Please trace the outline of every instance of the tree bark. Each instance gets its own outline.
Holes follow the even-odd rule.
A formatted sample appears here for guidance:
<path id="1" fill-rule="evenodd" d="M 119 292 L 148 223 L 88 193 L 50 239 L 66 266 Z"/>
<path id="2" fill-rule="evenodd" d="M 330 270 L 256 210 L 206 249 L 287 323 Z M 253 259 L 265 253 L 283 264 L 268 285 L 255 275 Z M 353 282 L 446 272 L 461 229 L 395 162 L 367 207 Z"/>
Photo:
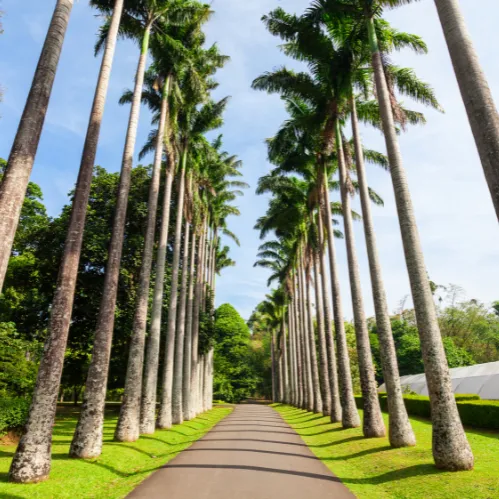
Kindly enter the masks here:
<path id="1" fill-rule="evenodd" d="M 364 413 L 363 424 L 363 432 L 365 437 L 372 438 L 380 438 L 385 436 L 386 431 L 379 403 L 374 367 L 365 315 L 355 242 L 351 209 L 350 188 L 349 184 L 350 180 L 346 167 L 339 121 L 336 121 L 336 143 L 338 158 L 341 198 L 348 266 L 356 339 L 361 388 L 363 399 L 363 409 Z"/>
<path id="2" fill-rule="evenodd" d="M 311 287 L 309 275 L 306 273 L 304 282 L 306 287 L 306 298 L 307 318 L 311 334 L 309 339 L 310 343 L 311 359 L 311 365 L 314 394 L 314 403 L 313 412 L 318 413 L 322 413 L 322 400 L 321 396 L 319 372 L 317 360 L 317 351 L 313 318 L 312 301 Z M 303 290 L 303 299 L 305 302 L 305 290 Z"/>
<path id="3" fill-rule="evenodd" d="M 396 447 L 412 446 L 416 444 L 415 436 L 410 423 L 404 403 L 400 380 L 395 347 L 392 332 L 390 318 L 377 247 L 368 189 L 368 185 L 365 168 L 363 152 L 359 130 L 356 109 L 355 99 L 352 95 L 351 100 L 351 119 L 355 150 L 356 168 L 362 208 L 364 230 L 369 263 L 372 290 L 376 319 L 377 333 L 380 344 L 380 354 L 384 381 L 386 387 L 389 418 L 389 438 L 391 446 Z"/>
<path id="4" fill-rule="evenodd" d="M 165 268 L 170 218 L 170 209 L 174 166 L 172 156 L 169 154 L 167 167 L 160 233 L 156 261 L 156 274 L 151 315 L 151 323 L 147 346 L 144 374 L 144 381 L 141 405 L 140 422 L 140 434 L 153 434 L 155 431 L 158 370 L 160 350 L 160 340 L 165 280 Z"/>
<path id="5" fill-rule="evenodd" d="M 289 309 L 289 318 L 291 326 L 289 330 L 289 341 L 290 363 L 291 392 L 290 401 L 290 405 L 296 406 L 298 400 L 297 389 L 296 366 L 296 354 L 295 343 L 296 327 L 294 315 L 294 309 Z"/>
<path id="6" fill-rule="evenodd" d="M 329 196 L 329 191 L 326 172 L 324 176 L 324 184 L 322 192 L 326 211 L 326 225 L 328 241 L 328 249 L 334 321 L 336 337 L 336 345 L 337 355 L 340 398 L 342 409 L 342 426 L 345 428 L 354 428 L 360 426 L 360 420 L 354 398 L 348 349 L 343 317 L 342 304 L 334 241 L 334 234 L 332 220 L 331 206 Z"/>
<path id="7" fill-rule="evenodd" d="M 14 239 L 36 154 L 48 107 L 60 57 L 73 5 L 73 0 L 58 0 L 49 27 L 22 116 L 17 131 L 0 187 L 0 292 L 2 289 Z M 11 481 L 32 481 L 31 476 L 38 481 L 42 479 L 41 472 L 31 472 L 27 469 L 21 473 L 11 468 Z M 19 458 L 15 458 L 16 466 Z M 46 464 L 40 468 L 46 468 Z"/>
<path id="8" fill-rule="evenodd" d="M 306 315 L 306 305 L 304 300 L 299 300 L 295 303 L 297 304 L 297 309 L 300 313 L 302 331 L 303 335 L 303 344 L 302 348 L 305 354 L 305 366 L 304 373 L 305 377 L 304 390 L 304 407 L 309 411 L 313 411 L 314 407 L 314 393 L 311 360 L 311 356 L 309 336 L 310 336 L 309 325 Z M 297 270 L 298 275 L 298 279 L 295 278 L 296 283 L 295 287 L 299 289 L 303 287 L 303 260 L 300 259 Z"/>
<path id="9" fill-rule="evenodd" d="M 459 4 L 458 0 L 435 0 L 437 9 L 457 79 L 465 107 L 474 137 L 497 216 L 499 219 L 499 115 L 489 86 L 476 52 Z"/>
<path id="10" fill-rule="evenodd" d="M 191 393 L 191 419 L 197 415 L 198 408 L 199 384 L 199 354 L 198 350 L 199 336 L 199 319 L 201 308 L 201 303 L 203 291 L 203 267 L 206 237 L 206 230 L 205 221 L 203 221 L 199 241 L 198 259 L 193 312 L 192 341 L 192 348 Z"/>
<path id="11" fill-rule="evenodd" d="M 325 336 L 329 378 L 329 384 L 331 396 L 331 421 L 334 423 L 342 421 L 342 414 L 341 403 L 339 393 L 338 374 L 332 326 L 332 318 L 330 306 L 330 300 L 329 289 L 326 278 L 327 273 L 324 247 L 323 208 L 323 203 L 321 202 L 319 207 L 320 211 L 320 215 L 318 219 L 320 244 L 319 253 L 319 262 L 320 260 L 319 275 L 321 284 L 323 303 L 323 308 L 325 328 Z"/>
<path id="12" fill-rule="evenodd" d="M 150 288 L 150 280 L 152 267 L 157 213 L 163 151 L 163 140 L 167 117 L 170 76 L 164 84 L 154 162 L 148 202 L 148 214 L 138 293 L 129 353 L 123 400 L 115 433 L 115 440 L 125 442 L 132 442 L 138 440 L 140 433 L 140 412 L 143 376 L 145 335 L 147 324 L 147 317 Z"/>
<path id="13" fill-rule="evenodd" d="M 437 468 L 452 470 L 468 470 L 473 468 L 474 458 L 461 422 L 452 390 L 449 370 L 442 341 L 422 250 L 406 176 L 396 134 L 384 71 L 375 33 L 373 19 L 368 19 L 368 26 L 372 51 L 372 63 L 386 144 L 405 256 L 410 282 L 429 393 L 432 417 L 433 443 L 433 454 Z"/>
<path id="14" fill-rule="evenodd" d="M 286 323 L 284 314 L 282 319 L 283 343 L 283 351 L 284 373 L 284 401 L 287 405 L 289 402 L 289 366 L 287 346 Z"/>
<path id="15" fill-rule="evenodd" d="M 274 403 L 278 402 L 276 378 L 276 367 L 275 356 L 276 358 L 275 351 L 275 343 L 274 334 L 271 333 L 271 364 L 272 386 L 272 400 Z"/>
<path id="16" fill-rule="evenodd" d="M 73 202 L 71 216 L 52 306 L 47 341 L 41 361 L 25 433 L 21 440 L 11 465 L 10 480 L 18 482 L 26 482 L 41 481 L 48 477 L 50 470 L 52 428 L 55 417 L 57 394 L 59 389 L 71 317 L 87 207 L 96 152 L 115 50 L 117 35 L 123 7 L 123 0 L 116 0 L 96 88 L 77 182 Z"/>
<path id="17" fill-rule="evenodd" d="M 304 367 L 302 351 L 301 331 L 299 323 L 299 318 L 295 315 L 295 320 L 296 324 L 295 331 L 295 343 L 297 366 L 296 365 L 297 383 L 297 405 L 300 409 L 304 407 L 303 403 L 304 399 L 304 373 L 303 371 Z M 296 307 L 295 309 L 295 313 L 296 315 Z"/>
<path id="18" fill-rule="evenodd" d="M 321 396 L 323 407 L 322 411 L 324 415 L 331 415 L 331 403 L 330 376 L 328 366 L 327 351 L 325 334 L 324 321 L 323 299 L 321 293 L 321 284 L 319 270 L 319 258 L 317 252 L 315 252 L 313 264 L 315 291 L 316 316 L 318 333 L 318 348 L 319 354 L 320 384 Z"/>
<path id="19" fill-rule="evenodd" d="M 187 144 L 184 144 L 182 159 L 181 169 L 178 175 L 179 177 L 174 249 L 172 267 L 172 277 L 168 315 L 165 355 L 163 369 L 163 380 L 159 412 L 156 424 L 158 428 L 165 429 L 172 427 L 172 402 L 173 380 L 174 360 L 176 356 L 175 352 L 177 316 L 179 273 L 180 259 L 182 236 L 182 228 L 184 217 L 184 205 L 185 181 L 187 162 Z"/>
<path id="20" fill-rule="evenodd" d="M 187 421 L 191 416 L 191 410 L 190 406 L 191 402 L 191 381 L 192 359 L 192 337 L 193 315 L 195 276 L 196 239 L 196 234 L 193 227 L 192 234 L 192 239 L 190 256 L 189 275 L 188 303 L 187 308 L 187 319 L 185 337 L 184 359 L 183 368 L 183 395 L 182 399 L 183 405 L 183 419 Z"/>
<path id="21" fill-rule="evenodd" d="M 173 387 L 172 418 L 174 424 L 183 424 L 183 372 L 185 328 L 186 324 L 187 291 L 189 270 L 189 248 L 190 224 L 186 220 L 184 232 L 184 249 L 182 269 L 182 275 L 180 299 L 180 307 L 178 317 L 177 326 Z"/>
<path id="22" fill-rule="evenodd" d="M 99 456 L 102 449 L 102 438 L 105 400 L 116 305 L 119 275 L 126 219 L 127 205 L 140 110 L 143 84 L 149 44 L 150 26 L 147 26 L 144 33 L 138 66 L 124 152 L 111 238 L 103 292 L 96 329 L 92 359 L 88 372 L 83 406 L 70 449 L 70 456 L 77 458 L 90 458 Z"/>

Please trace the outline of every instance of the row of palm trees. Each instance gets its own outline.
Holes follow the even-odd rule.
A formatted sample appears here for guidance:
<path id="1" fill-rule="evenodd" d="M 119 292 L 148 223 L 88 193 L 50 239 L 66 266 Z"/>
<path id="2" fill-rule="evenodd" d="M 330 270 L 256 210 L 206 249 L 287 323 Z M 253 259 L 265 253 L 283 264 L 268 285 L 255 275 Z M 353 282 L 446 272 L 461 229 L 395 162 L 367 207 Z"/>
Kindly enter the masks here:
<path id="1" fill-rule="evenodd" d="M 119 36 L 136 41 L 140 51 L 133 90 L 123 93 L 121 104 L 131 104 L 101 302 L 95 333 L 92 357 L 87 376 L 83 405 L 70 448 L 70 456 L 77 458 L 95 458 L 101 454 L 106 393 L 123 243 L 126 237 L 127 207 L 140 113 L 143 102 L 152 110 L 154 128 L 140 154 L 155 152 L 148 201 L 148 214 L 123 399 L 115 435 L 116 441 L 133 442 L 142 434 L 154 433 L 155 428 L 169 428 L 210 408 L 213 370 L 213 349 L 209 341 L 200 342 L 201 317 L 212 317 L 216 272 L 233 263 L 227 255 L 229 248 L 221 246 L 221 236 L 225 234 L 237 240 L 227 227 L 227 217 L 240 214 L 232 203 L 246 185 L 239 180 L 241 161 L 224 151 L 221 136 L 210 142 L 204 134 L 221 127 L 228 97 L 216 102 L 209 95 L 218 86 L 212 75 L 229 60 L 214 45 L 206 48 L 203 27 L 212 14 L 209 6 L 192 0 L 91 0 L 91 4 L 105 14 L 106 20 L 99 33 L 96 52 L 104 51 L 77 181 L 73 197 L 71 216 L 52 306 L 47 339 L 40 365 L 27 425 L 11 465 L 10 479 L 17 482 L 36 482 L 48 478 L 51 465 L 51 438 L 69 328 L 93 169 L 116 44 Z M 21 202 L 32 165 L 64 36 L 73 1 L 58 0 L 35 78 L 2 185 L 2 195 L 8 194 L 10 215 L 2 218 L 2 225 L 10 218 L 12 225 L 2 227 L 2 244 L 8 244 L 9 230 L 15 230 L 18 196 Z M 168 239 L 173 239 L 170 295 L 165 294 Z M 168 303 L 167 331 L 162 335 L 162 314 L 166 299 Z M 165 336 L 165 356 L 160 374 L 160 342 Z M 158 209 L 162 174 L 164 187 L 162 208 Z M 154 278 L 151 311 L 149 307 L 152 274 Z M 174 234 L 169 236 L 170 218 L 174 221 Z M 150 328 L 146 345 L 148 316 Z M 149 54 L 154 62 L 147 67 Z"/>
<path id="2" fill-rule="evenodd" d="M 347 429 L 361 425 L 354 400 L 334 237 L 345 238 L 364 414 L 362 425 L 365 437 L 383 437 L 386 431 L 380 408 L 364 307 L 352 221 L 361 217 L 351 210 L 351 198 L 357 191 L 360 196 L 383 374 L 387 389 L 390 444 L 394 447 L 412 446 L 417 443 L 404 404 L 370 203 L 382 204 L 380 197 L 370 189 L 367 181 L 365 161 L 377 164 L 390 171 L 428 383 L 433 425 L 433 455 L 437 467 L 450 470 L 473 469 L 474 459 L 457 411 L 411 199 L 398 141 L 398 134 L 410 124 L 425 123 L 424 115 L 403 107 L 397 96 L 405 96 L 440 111 L 440 107 L 430 87 L 419 79 L 411 69 L 396 66 L 388 59 L 391 52 L 405 48 L 424 54 L 428 49 L 420 37 L 394 29 L 383 17 L 383 7 L 408 3 L 403 1 L 341 0 L 315 0 L 302 16 L 292 15 L 278 8 L 262 19 L 269 31 L 282 39 L 285 54 L 307 65 L 308 71 L 295 72 L 283 67 L 255 78 L 253 88 L 281 95 L 289 116 L 272 139 L 268 139 L 268 158 L 274 166 L 271 172 L 260 179 L 257 193 L 271 194 L 268 212 L 256 222 L 262 238 L 273 232 L 276 238 L 262 244 L 256 265 L 272 269 L 269 282 L 278 281 L 279 287 L 260 307 L 264 312 L 263 319 L 273 333 L 274 399 L 326 414 Z M 387 156 L 363 147 L 359 130 L 360 122 L 379 128 L 385 136 Z M 330 190 L 339 191 L 341 203 L 330 201 Z M 343 234 L 336 229 L 336 214 L 343 218 Z M 457 6 L 457 1 L 436 2 L 442 14 L 445 4 Z M 350 121 L 353 138 L 346 137 L 346 126 Z"/>

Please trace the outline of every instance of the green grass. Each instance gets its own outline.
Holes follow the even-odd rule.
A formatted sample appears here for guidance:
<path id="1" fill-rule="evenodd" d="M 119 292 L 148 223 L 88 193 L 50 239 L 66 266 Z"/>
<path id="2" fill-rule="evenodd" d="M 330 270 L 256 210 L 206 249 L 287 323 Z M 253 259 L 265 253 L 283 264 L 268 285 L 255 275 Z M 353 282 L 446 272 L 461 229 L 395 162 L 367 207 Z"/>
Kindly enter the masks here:
<path id="1" fill-rule="evenodd" d="M 313 452 L 360 499 L 488 499 L 499 498 L 499 432 L 467 430 L 467 434 L 475 456 L 475 469 L 470 472 L 445 472 L 437 470 L 433 463 L 431 448 L 431 424 L 427 421 L 416 418 L 411 419 L 418 443 L 415 448 L 391 449 L 387 439 L 367 439 L 363 438 L 361 429 L 343 430 L 340 424 L 331 424 L 328 417 L 311 413 L 288 406 L 277 404 L 273 406 L 300 435 Z M 386 424 L 388 415 L 384 414 Z"/>
<path id="2" fill-rule="evenodd" d="M 104 430 L 104 442 L 103 453 L 98 459 L 86 460 L 77 460 L 68 458 L 68 452 L 78 415 L 78 409 L 66 407 L 61 410 L 55 425 L 52 454 L 53 461 L 49 481 L 37 484 L 14 484 L 8 482 L 8 469 L 16 446 L 0 446 L 0 498 L 104 498 L 108 499 L 125 497 L 137 484 L 204 435 L 217 423 L 233 410 L 229 407 L 217 407 L 184 424 L 175 426 L 169 430 L 158 430 L 154 435 L 142 436 L 136 443 L 120 443 L 112 441 L 117 419 L 116 409 L 107 411 Z"/>

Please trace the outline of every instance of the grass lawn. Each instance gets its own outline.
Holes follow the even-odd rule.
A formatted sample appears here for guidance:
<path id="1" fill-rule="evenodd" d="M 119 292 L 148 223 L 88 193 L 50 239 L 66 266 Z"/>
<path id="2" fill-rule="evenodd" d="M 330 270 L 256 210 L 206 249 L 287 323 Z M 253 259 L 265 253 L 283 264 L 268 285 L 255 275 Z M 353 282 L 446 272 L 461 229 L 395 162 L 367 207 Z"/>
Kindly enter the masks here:
<path id="1" fill-rule="evenodd" d="M 217 407 L 184 424 L 175 426 L 169 430 L 158 430 L 154 435 L 142 436 L 136 443 L 120 443 L 112 441 L 117 419 L 117 409 L 107 411 L 104 430 L 104 446 L 102 455 L 98 459 L 86 460 L 75 460 L 68 457 L 69 447 L 79 412 L 77 408 L 64 407 L 59 413 L 54 430 L 52 454 L 52 470 L 49 480 L 43 483 L 22 485 L 8 482 L 8 469 L 16 446 L 0 446 L 0 498 L 104 498 L 108 499 L 124 497 L 140 482 L 208 432 L 217 423 L 231 412 L 232 407 Z"/>
<path id="2" fill-rule="evenodd" d="M 328 417 L 311 413 L 288 406 L 277 404 L 273 406 L 300 435 L 313 452 L 360 499 L 455 499 L 499 499 L 499 433 L 467 429 L 467 434 L 475 456 L 475 471 L 451 473 L 437 470 L 433 464 L 431 449 L 431 423 L 421 419 L 410 418 L 418 441 L 415 448 L 391 449 L 387 439 L 364 439 L 360 429 L 343 430 L 340 424 L 331 424 Z M 384 413 L 386 424 L 388 418 Z"/>

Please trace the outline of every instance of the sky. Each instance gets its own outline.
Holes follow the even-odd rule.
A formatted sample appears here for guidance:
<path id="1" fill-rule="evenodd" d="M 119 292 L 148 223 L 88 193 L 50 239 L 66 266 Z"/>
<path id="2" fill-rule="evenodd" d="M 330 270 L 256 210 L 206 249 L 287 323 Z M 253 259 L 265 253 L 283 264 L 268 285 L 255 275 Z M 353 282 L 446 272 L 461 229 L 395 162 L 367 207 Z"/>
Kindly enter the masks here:
<path id="1" fill-rule="evenodd" d="M 432 0 L 424 0 L 386 13 L 386 17 L 396 28 L 421 35 L 429 46 L 430 54 L 422 57 L 405 51 L 392 55 L 394 63 L 415 69 L 419 77 L 432 84 L 446 114 L 425 110 L 428 122 L 424 127 L 412 127 L 400 140 L 429 276 L 437 284 L 456 284 L 464 288 L 467 297 L 488 303 L 499 298 L 499 228 Z M 263 72 L 284 65 L 296 67 L 278 48 L 280 40 L 270 35 L 261 22 L 261 16 L 280 6 L 291 12 L 302 13 L 308 4 L 308 0 L 212 0 L 214 15 L 206 27 L 208 43 L 218 42 L 222 52 L 232 59 L 216 76 L 220 84 L 214 98 L 232 96 L 223 126 L 224 149 L 242 158 L 244 178 L 251 186 L 237 203 L 243 215 L 229 222 L 241 241 L 240 248 L 230 243 L 237 266 L 226 270 L 217 282 L 217 304 L 229 302 L 246 318 L 267 293 L 268 271 L 253 267 L 260 240 L 253 226 L 266 209 L 267 199 L 254 193 L 258 178 L 270 171 L 264 140 L 273 135 L 286 116 L 280 98 L 251 90 L 251 81 Z M 100 61 L 92 56 L 96 35 L 102 20 L 85 0 L 77 0 L 74 6 L 43 132 L 31 179 L 42 187 L 49 215 L 58 216 L 76 179 Z M 4 95 L 0 107 L 0 157 L 7 158 L 24 105 L 55 2 L 48 0 L 0 0 L 4 32 L 0 37 L 0 82 Z M 374 209 L 374 221 L 390 310 L 397 310 L 402 299 L 410 293 L 389 173 L 369 165 L 368 178 L 371 186 L 384 198 L 385 207 Z M 120 170 L 129 108 L 117 105 L 121 93 L 132 85 L 139 49 L 130 42 L 120 42 L 117 49 L 96 162 L 110 171 Z M 476 0 L 461 0 L 462 8 L 477 51 L 495 98 L 499 103 L 499 64 L 497 59 L 499 3 L 495 0 L 480 0 L 480 9 L 476 9 Z M 366 313 L 374 315 L 363 231 L 358 223 L 356 234 Z M 352 315 L 344 240 L 336 240 L 345 318 L 350 320 Z M 363 127 L 362 136 L 366 147 L 385 152 L 384 140 L 379 131 Z M 151 127 L 149 110 L 142 108 L 137 145 L 140 149 Z M 361 212 L 357 198 L 353 208 Z M 406 101 L 414 109 L 422 110 L 419 106 Z"/>

